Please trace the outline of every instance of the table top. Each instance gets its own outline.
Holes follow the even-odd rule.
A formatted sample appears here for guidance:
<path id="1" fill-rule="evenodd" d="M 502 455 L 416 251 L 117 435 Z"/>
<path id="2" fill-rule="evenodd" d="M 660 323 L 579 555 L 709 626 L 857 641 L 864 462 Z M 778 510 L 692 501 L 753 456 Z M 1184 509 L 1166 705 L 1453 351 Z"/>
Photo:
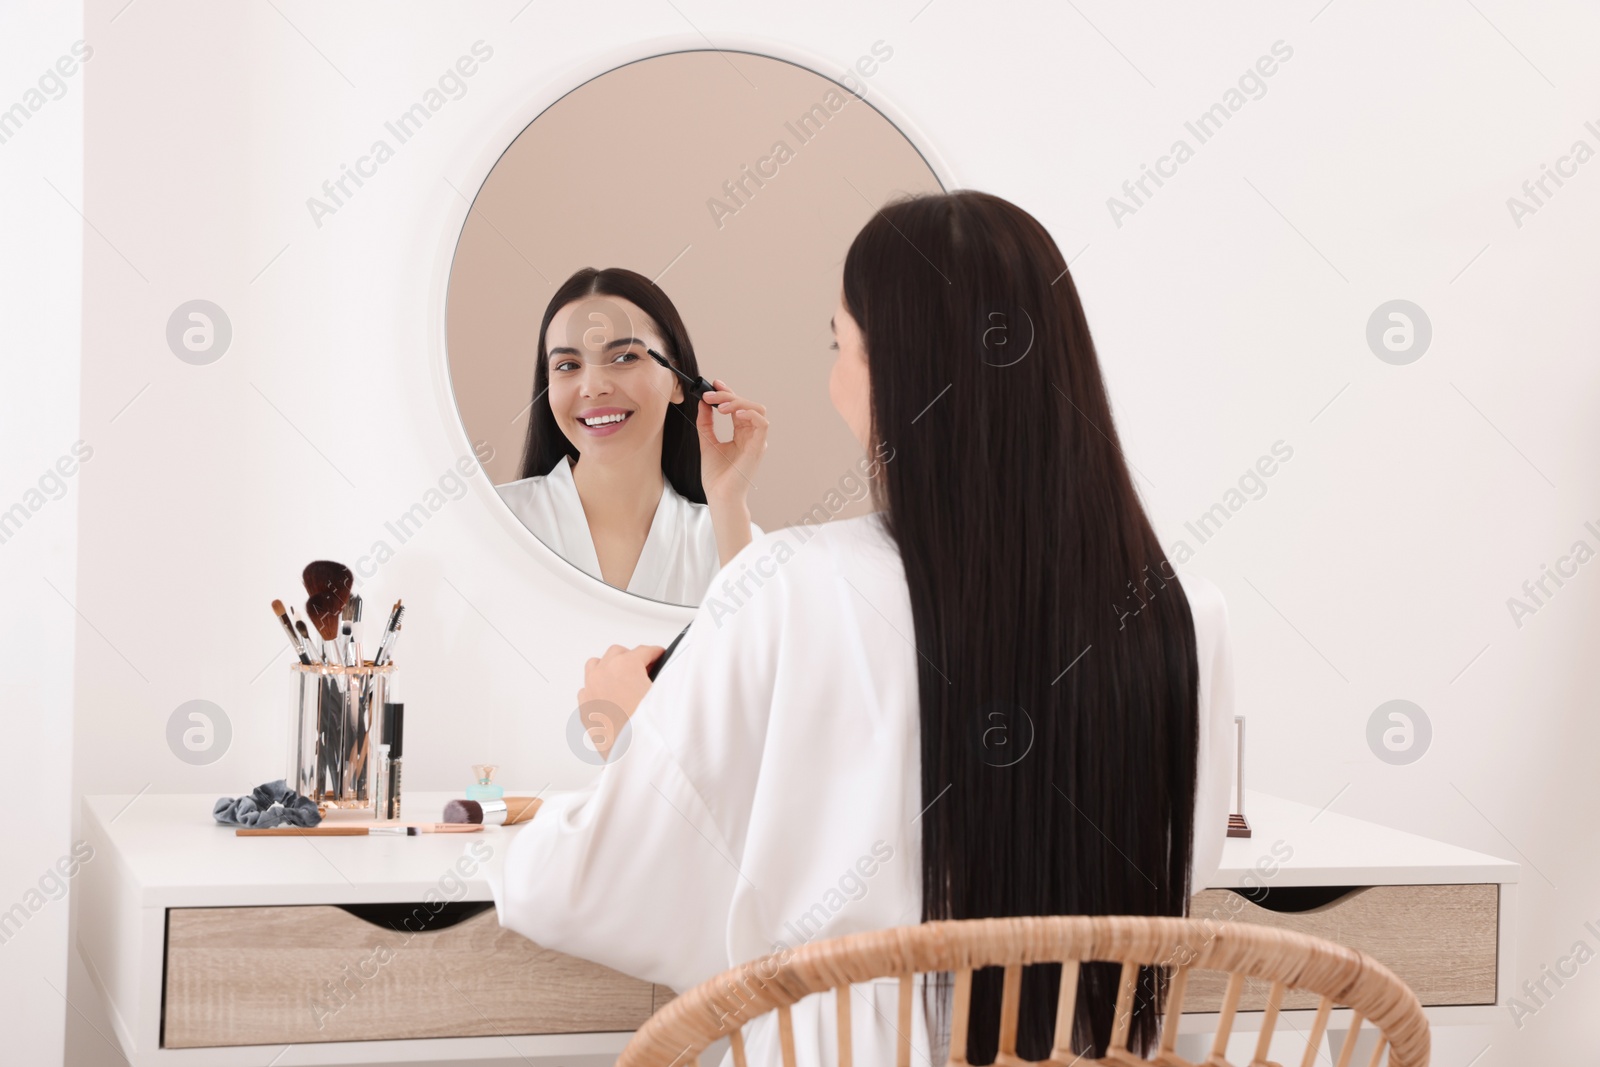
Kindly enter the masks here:
<path id="1" fill-rule="evenodd" d="M 481 873 L 487 858 L 499 854 L 520 827 L 486 827 L 481 833 L 391 836 L 241 838 L 211 817 L 215 797 L 208 794 L 155 794 L 86 796 L 85 817 L 95 845 L 108 845 L 119 874 L 144 907 L 193 907 L 408 902 L 424 900 L 430 891 L 450 900 L 491 900 L 490 888 Z M 1519 867 L 1516 863 L 1292 801 L 1246 791 L 1246 810 L 1254 836 L 1226 841 L 1221 870 L 1211 887 L 1420 884 L 1517 882 Z M 453 793 L 408 792 L 405 801 L 407 821 L 436 820 Z M 370 812 L 332 811 L 324 823 L 370 824 Z"/>
<path id="2" fill-rule="evenodd" d="M 1265 885 L 1274 887 L 1510 883 L 1519 881 L 1520 864 L 1393 828 L 1246 789 L 1244 813 L 1252 828 L 1252 838 L 1229 838 L 1224 845 L 1221 869 L 1209 888 L 1243 888 Z"/>
<path id="3" fill-rule="evenodd" d="M 145 907 L 190 907 L 421 902 L 431 890 L 447 900 L 492 900 L 481 872 L 486 847 L 499 853 L 518 827 L 487 827 L 476 833 L 408 836 L 282 837 L 238 837 L 234 827 L 217 823 L 211 814 L 216 798 L 209 794 L 158 794 L 85 796 L 85 819 L 97 848 L 102 840 L 111 847 L 120 873 Z M 445 803 L 459 794 L 406 791 L 403 821 L 439 821 Z M 322 824 L 371 825 L 371 811 L 329 810 Z"/>

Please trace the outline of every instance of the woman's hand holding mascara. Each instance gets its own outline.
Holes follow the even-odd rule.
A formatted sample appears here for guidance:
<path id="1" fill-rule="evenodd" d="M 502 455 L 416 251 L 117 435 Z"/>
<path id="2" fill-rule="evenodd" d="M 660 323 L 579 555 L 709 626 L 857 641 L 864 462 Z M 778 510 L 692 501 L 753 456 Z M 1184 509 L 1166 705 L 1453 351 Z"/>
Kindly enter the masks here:
<path id="1" fill-rule="evenodd" d="M 705 393 L 697 415 L 702 464 L 702 482 L 710 509 L 721 563 L 725 566 L 751 539 L 747 497 L 767 443 L 768 423 L 765 406 L 735 394 L 724 380 L 713 381 L 716 389 Z M 733 436 L 729 442 L 719 441 L 714 433 L 714 411 L 721 411 L 733 417 Z"/>
<path id="2" fill-rule="evenodd" d="M 697 424 L 700 439 L 702 463 L 702 482 L 709 503 L 743 501 L 754 481 L 754 477 L 767 443 L 768 424 L 765 406 L 733 393 L 725 381 L 716 378 L 713 383 L 717 389 L 705 393 L 698 411 Z M 730 415 L 733 423 L 733 438 L 726 443 L 715 437 L 713 414 L 717 411 Z"/>
<path id="3" fill-rule="evenodd" d="M 665 651 L 662 646 L 641 645 L 631 649 L 614 644 L 600 657 L 589 659 L 585 664 L 584 685 L 578 692 L 579 712 L 598 751 L 605 760 L 622 729 L 652 685 L 647 672 L 649 666 Z"/>

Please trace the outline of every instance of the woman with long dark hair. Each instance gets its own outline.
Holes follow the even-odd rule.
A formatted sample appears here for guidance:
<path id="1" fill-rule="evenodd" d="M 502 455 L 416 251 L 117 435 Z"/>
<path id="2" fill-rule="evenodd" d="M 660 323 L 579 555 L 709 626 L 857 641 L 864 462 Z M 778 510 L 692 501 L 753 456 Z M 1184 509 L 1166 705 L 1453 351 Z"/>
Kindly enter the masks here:
<path id="1" fill-rule="evenodd" d="M 693 379 L 699 376 L 693 345 L 675 305 L 655 283 L 632 270 L 583 268 L 567 279 L 548 302 L 538 334 L 532 401 L 520 480 L 496 487 L 500 495 L 530 530 L 563 558 L 609 584 L 643 596 L 678 603 L 698 604 L 713 574 L 761 531 L 750 520 L 747 498 L 767 438 L 766 408 L 733 393 L 722 379 L 697 401 L 671 372 L 647 354 L 652 349 Z M 714 434 L 713 410 L 732 416 L 733 439 L 721 443 Z"/>
<path id="2" fill-rule="evenodd" d="M 582 707 L 631 717 L 609 742 L 609 764 L 588 789 L 548 799 L 493 876 L 502 922 L 541 943 L 682 990 L 734 964 L 805 941 L 930 919 L 1069 914 L 1179 915 L 1218 871 L 1227 818 L 1232 689 L 1226 606 L 1213 583 L 1170 566 L 1134 489 L 1079 296 L 1056 243 L 1032 216 L 994 195 L 964 191 L 899 200 L 876 213 L 850 246 L 833 323 L 838 353 L 829 388 L 836 408 L 875 457 L 873 515 L 759 536 L 718 575 L 680 650 L 651 684 L 645 672 L 659 648 L 612 649 L 587 665 Z M 857 1063 L 889 1064 L 894 1056 L 895 981 L 855 986 Z M 1059 964 L 1024 970 L 1018 1054 L 1042 1060 L 1051 1048 Z M 1080 978 L 1076 1048 L 1098 1057 L 1110 1039 L 1117 970 L 1091 964 Z M 834 1063 L 833 994 L 796 1004 L 792 1025 L 801 1063 Z M 991 1063 L 997 1047 L 1000 973 L 977 973 L 967 1055 L 972 1064 Z M 943 1063 L 949 995 L 915 1005 L 917 1062 Z M 1150 1046 L 1163 987 L 1153 969 L 1140 982 L 1132 1023 L 1135 1047 Z M 778 1063 L 776 1026 L 770 1014 L 745 1028 L 750 1063 Z"/>

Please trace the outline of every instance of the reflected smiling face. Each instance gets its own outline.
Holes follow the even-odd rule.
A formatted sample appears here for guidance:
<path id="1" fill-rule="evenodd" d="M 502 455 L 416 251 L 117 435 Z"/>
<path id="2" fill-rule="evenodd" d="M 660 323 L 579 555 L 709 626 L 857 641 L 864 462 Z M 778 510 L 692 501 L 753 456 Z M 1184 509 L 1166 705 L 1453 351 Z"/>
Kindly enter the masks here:
<path id="1" fill-rule="evenodd" d="M 638 449 L 653 447 L 659 454 L 668 405 L 683 401 L 682 388 L 673 374 L 648 356 L 647 347 L 667 354 L 662 337 L 652 320 L 629 300 L 596 294 L 573 302 L 556 311 L 546 334 L 549 403 L 559 428 L 581 455 L 615 456 Z"/>
<path id="2" fill-rule="evenodd" d="M 833 405 L 865 449 L 871 450 L 871 401 L 870 384 L 864 340 L 858 325 L 848 312 L 841 289 L 831 324 L 835 340 L 831 347 L 839 351 L 829 378 L 829 392 Z"/>

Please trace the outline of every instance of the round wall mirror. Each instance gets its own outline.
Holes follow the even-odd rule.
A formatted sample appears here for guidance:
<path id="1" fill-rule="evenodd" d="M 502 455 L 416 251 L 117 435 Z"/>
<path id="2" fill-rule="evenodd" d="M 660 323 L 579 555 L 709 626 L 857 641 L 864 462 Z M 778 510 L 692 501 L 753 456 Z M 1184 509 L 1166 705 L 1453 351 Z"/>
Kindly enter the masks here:
<path id="1" fill-rule="evenodd" d="M 867 457 L 829 401 L 830 327 L 848 244 L 878 206 L 899 195 L 942 190 L 937 176 L 917 148 L 872 103 L 871 78 L 892 60 L 893 48 L 879 41 L 838 81 L 784 60 L 743 52 L 683 51 L 632 62 L 587 81 L 544 110 L 506 148 L 473 199 L 449 269 L 446 316 L 448 371 L 460 417 L 502 502 L 551 550 L 597 580 L 650 599 L 695 606 L 702 600 L 746 511 L 754 532 L 867 512 Z M 741 457 L 734 417 L 696 399 L 700 379 L 725 383 L 730 393 L 765 410 L 765 447 L 754 464 Z"/>

